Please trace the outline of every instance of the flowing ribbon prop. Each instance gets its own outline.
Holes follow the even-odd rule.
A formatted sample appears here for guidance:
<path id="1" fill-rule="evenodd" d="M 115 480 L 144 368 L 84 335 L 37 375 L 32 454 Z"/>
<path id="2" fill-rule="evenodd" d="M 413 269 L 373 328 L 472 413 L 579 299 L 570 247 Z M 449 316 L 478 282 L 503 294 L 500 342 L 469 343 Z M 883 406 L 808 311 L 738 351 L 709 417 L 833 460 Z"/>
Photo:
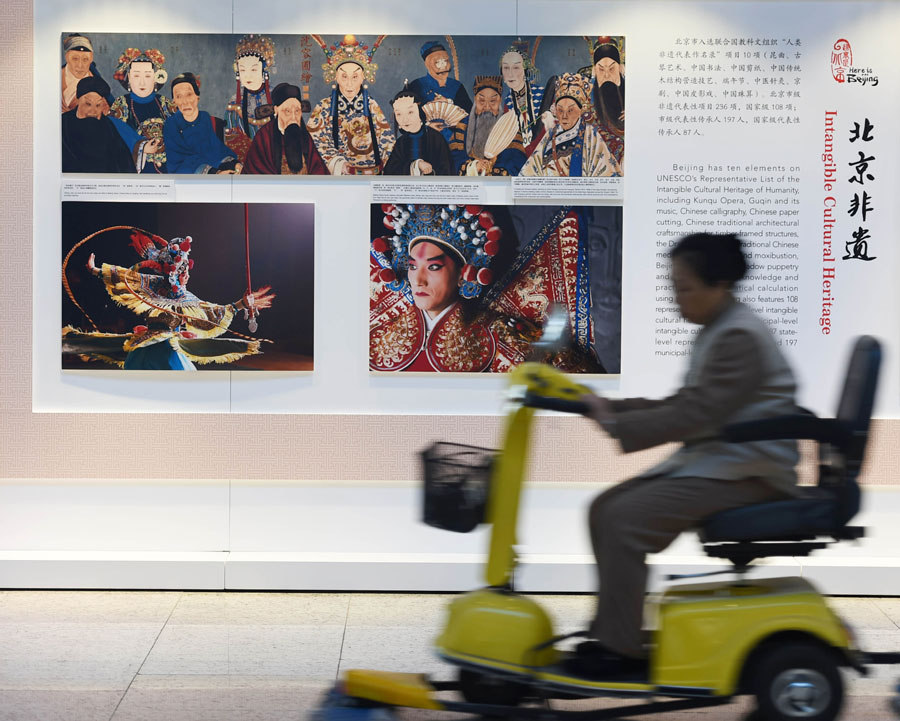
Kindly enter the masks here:
<path id="1" fill-rule="evenodd" d="M 137 231 L 148 236 L 155 235 L 139 227 L 127 225 L 118 225 L 102 229 L 89 235 L 74 245 L 66 255 L 62 265 L 62 283 L 70 300 L 81 312 L 89 322 L 95 331 L 100 332 L 99 328 L 90 316 L 78 302 L 75 298 L 67 278 L 67 265 L 71 257 L 77 249 L 95 237 L 106 232 L 117 230 Z M 166 308 L 156 305 L 144 296 L 140 296 L 142 302 L 163 313 L 169 314 L 190 321 L 197 322 L 196 318 L 179 312 L 171 308 Z M 245 335 L 213 321 L 209 320 L 202 321 L 214 326 L 245 340 L 271 343 L 275 342 L 268 339 L 260 339 Z M 124 275 L 122 279 L 125 285 L 132 294 L 138 295 L 128 282 Z M 249 293 L 249 259 L 248 261 L 248 294 L 252 297 Z M 258 309 L 253 309 L 258 315 Z M 254 324 L 251 331 L 256 329 Z M 249 257 L 249 245 L 247 251 Z"/>
<path id="2" fill-rule="evenodd" d="M 89 235 L 74 245 L 67 254 L 64 259 L 62 266 L 62 283 L 65 290 L 72 303 L 77 307 L 89 322 L 95 331 L 99 332 L 99 328 L 90 316 L 76 300 L 69 284 L 66 273 L 67 265 L 71 257 L 77 249 L 95 237 L 103 233 L 114 230 L 128 230 L 139 231 L 149 236 L 151 234 L 144 230 L 133 226 L 119 225 L 106 228 Z"/>
<path id="3" fill-rule="evenodd" d="M 255 298 L 252 292 L 250 265 L 249 226 L 249 203 L 244 203 L 244 224 L 247 286 L 244 298 L 244 317 L 248 322 L 248 327 L 251 333 L 255 333 L 258 328 L 257 318 L 259 314 L 259 310 L 255 305 Z"/>

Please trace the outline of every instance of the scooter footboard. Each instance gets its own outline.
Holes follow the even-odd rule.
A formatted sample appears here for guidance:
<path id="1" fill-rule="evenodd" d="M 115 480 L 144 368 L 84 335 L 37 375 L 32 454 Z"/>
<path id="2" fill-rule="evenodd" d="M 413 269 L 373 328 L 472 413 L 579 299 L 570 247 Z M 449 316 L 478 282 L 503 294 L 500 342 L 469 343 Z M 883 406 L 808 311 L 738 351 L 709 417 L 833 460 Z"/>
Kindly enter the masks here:
<path id="1" fill-rule="evenodd" d="M 445 705 L 433 697 L 437 690 L 423 674 L 388 672 L 384 671 L 352 669 L 345 672 L 343 679 L 343 691 L 349 696 L 387 705 L 437 710 L 444 709 Z"/>

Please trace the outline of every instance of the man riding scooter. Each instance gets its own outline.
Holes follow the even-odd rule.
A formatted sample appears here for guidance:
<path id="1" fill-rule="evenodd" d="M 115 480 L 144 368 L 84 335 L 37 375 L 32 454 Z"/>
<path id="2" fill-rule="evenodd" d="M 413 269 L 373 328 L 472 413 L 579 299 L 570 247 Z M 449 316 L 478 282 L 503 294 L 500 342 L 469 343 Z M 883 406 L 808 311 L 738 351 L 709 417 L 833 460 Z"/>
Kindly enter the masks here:
<path id="1" fill-rule="evenodd" d="M 746 275 L 747 263 L 737 235 L 700 233 L 683 237 L 670 251 L 675 299 L 683 319 L 701 326 L 693 344 L 685 384 L 676 394 L 661 400 L 636 399 L 608 400 L 588 393 L 582 397 L 589 416 L 628 453 L 671 442 L 682 442 L 682 447 L 659 465 L 602 493 L 590 506 L 589 527 L 600 580 L 596 615 L 588 630 L 589 640 L 581 643 L 567 665 L 570 672 L 588 678 L 640 674 L 646 666 L 646 650 L 642 644 L 641 624 L 647 575 L 646 554 L 661 552 L 680 534 L 718 511 L 795 496 L 797 445 L 793 439 L 730 444 L 717 437 L 726 424 L 796 414 L 794 375 L 765 322 L 734 297 L 734 285 Z"/>
<path id="2" fill-rule="evenodd" d="M 520 364 L 510 371 L 509 407 L 498 452 L 441 440 L 423 451 L 423 521 L 434 527 L 466 533 L 483 524 L 491 526 L 482 586 L 452 599 L 432 650 L 456 669 L 456 679 L 434 682 L 424 674 L 348 669 L 321 708 L 329 721 L 344 721 L 343 710 L 406 707 L 520 719 L 601 719 L 717 706 L 749 694 L 757 702 L 751 717 L 776 721 L 836 721 L 844 699 L 843 667 L 866 673 L 869 664 L 898 664 L 899 653 L 862 651 L 850 630 L 807 579 L 793 574 L 746 581 L 743 576 L 756 558 L 805 556 L 834 542 L 862 538 L 866 529 L 847 523 L 859 511 L 860 491 L 857 479 L 864 458 L 882 355 L 879 340 L 863 335 L 853 343 L 835 418 L 819 418 L 794 407 L 794 377 L 763 322 L 732 296 L 734 287 L 748 267 L 737 236 L 700 234 L 683 238 L 672 251 L 676 300 L 685 319 L 702 326 L 694 342 L 685 386 L 668 400 L 603 401 L 570 377 L 539 361 Z M 556 635 L 551 615 L 536 600 L 515 590 L 517 525 L 536 410 L 583 414 L 594 419 L 628 451 L 679 440 L 684 446 L 659 466 L 602 494 L 591 506 L 591 529 L 601 580 L 597 616 L 588 633 Z M 647 553 L 663 550 L 681 531 L 699 525 L 706 554 L 730 561 L 732 567 L 715 573 L 737 574 L 739 580 L 679 585 L 648 601 L 653 628 L 646 652 L 640 641 Z M 796 445 L 793 438 L 817 440 L 820 457 L 815 492 L 801 494 L 795 484 Z M 552 707 L 551 701 L 576 697 L 628 697 L 627 705 L 589 710 Z M 555 348 L 553 326 L 559 325 L 552 312 L 533 350 L 537 358 Z M 590 635 L 574 653 L 560 646 L 567 638 Z M 443 694 L 455 690 L 463 700 Z"/>

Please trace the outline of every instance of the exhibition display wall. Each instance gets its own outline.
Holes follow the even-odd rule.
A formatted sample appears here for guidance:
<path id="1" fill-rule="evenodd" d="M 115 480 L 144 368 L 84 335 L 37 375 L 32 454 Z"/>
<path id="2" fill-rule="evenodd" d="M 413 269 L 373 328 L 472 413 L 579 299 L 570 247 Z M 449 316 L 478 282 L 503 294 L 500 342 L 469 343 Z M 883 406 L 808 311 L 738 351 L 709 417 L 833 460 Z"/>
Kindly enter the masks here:
<path id="1" fill-rule="evenodd" d="M 503 373 L 515 354 L 452 365 L 425 349 L 422 359 L 378 349 L 399 313 L 416 313 L 413 299 L 399 311 L 409 259 L 396 256 L 397 218 L 456 220 L 454 245 L 460 221 L 482 245 L 462 239 L 471 293 L 505 305 L 539 328 L 541 311 L 527 315 L 520 274 L 541 279 L 536 294 L 558 293 L 581 337 L 584 357 L 570 363 L 595 390 L 615 396 L 662 395 L 678 387 L 693 330 L 677 317 L 667 277 L 666 250 L 679 235 L 699 229 L 740 232 L 748 241 L 752 265 L 738 295 L 766 317 L 800 378 L 800 403 L 822 414 L 832 412 L 850 339 L 864 332 L 881 337 L 887 352 L 868 473 L 871 523 L 886 531 L 866 541 L 853 561 L 821 559 L 832 590 L 875 583 L 874 568 L 900 565 L 889 530 L 900 511 L 893 474 L 900 402 L 895 356 L 900 334 L 896 285 L 897 138 L 889 129 L 900 104 L 896 74 L 900 7 L 881 2 L 624 2 L 527 0 L 459 3 L 436 14 L 431 4 L 285 3 L 177 2 L 81 7 L 41 0 L 34 2 L 34 31 L 14 15 L 15 53 L 35 74 L 20 90 L 33 95 L 33 122 L 12 122 L 17 134 L 2 141 L 18 174 L 6 232 L 21 249 L 5 266 L 6 337 L 0 528 L 0 586 L 103 585 L 117 587 L 458 588 L 474 579 L 483 536 L 454 537 L 417 525 L 417 450 L 436 438 L 492 446 L 501 426 Z M 214 114 L 225 116 L 235 47 L 249 32 L 275 38 L 276 53 L 304 53 L 300 38 L 320 36 L 337 49 L 351 32 L 365 44 L 402 51 L 379 64 L 392 89 L 377 101 L 388 106 L 409 70 L 423 71 L 429 42 L 458 47 L 452 62 L 474 92 L 478 75 L 503 76 L 502 51 L 525 39 L 545 77 L 591 72 L 589 46 L 613 37 L 629 92 L 620 118 L 629 143 L 603 142 L 617 171 L 564 178 L 551 144 L 545 177 L 484 176 L 459 170 L 434 178 L 384 179 L 359 172 L 341 178 L 152 173 L 63 174 L 57 104 L 63 39 L 75 31 L 94 38 L 107 82 L 125 48 L 151 49 L 179 34 L 218 45 L 224 61 L 204 71 L 218 91 Z M 598 487 L 636 472 L 668 449 L 623 457 L 585 421 L 560 415 L 539 419 L 523 538 L 526 580 L 541 591 L 591 588 L 589 547 L 581 523 L 586 502 Z M 115 307 L 104 269 L 157 260 L 165 242 L 190 236 L 190 292 L 214 311 L 217 339 L 245 349 L 260 342 L 262 353 L 223 352 L 224 366 L 198 362 L 200 337 L 165 338 L 203 372 L 162 372 L 103 367 L 110 354 L 90 344 L 118 335 L 117 351 L 137 349 L 153 325 L 132 308 Z M 279 63 L 277 81 L 296 84 L 311 113 L 328 92 L 321 57 L 290 77 L 293 60 Z M 509 273 L 482 274 L 487 234 L 510 241 Z M 272 306 L 244 319 L 235 301 L 266 285 L 276 294 Z M 692 546 L 680 546 L 663 566 L 704 565 Z M 487 345 L 516 346 L 488 322 Z M 156 317 L 167 300 L 144 295 L 146 316 Z M 525 157 L 544 158 L 538 144 L 521 138 Z M 591 105 L 590 79 L 584 74 L 584 106 Z M 482 56 L 477 36 L 495 38 Z M 586 131 L 576 143 L 586 158 Z M 31 325 L 22 318 L 32 297 Z"/>

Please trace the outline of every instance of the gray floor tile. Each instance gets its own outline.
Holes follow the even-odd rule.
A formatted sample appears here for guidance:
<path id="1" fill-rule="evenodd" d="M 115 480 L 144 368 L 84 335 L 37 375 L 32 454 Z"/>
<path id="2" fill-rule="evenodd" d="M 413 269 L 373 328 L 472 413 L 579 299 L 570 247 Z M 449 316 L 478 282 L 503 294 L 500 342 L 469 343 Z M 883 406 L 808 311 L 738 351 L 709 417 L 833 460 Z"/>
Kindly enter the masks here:
<path id="1" fill-rule="evenodd" d="M 340 672 L 353 668 L 374 669 L 388 671 L 430 674 L 437 678 L 448 679 L 454 676 L 451 667 L 436 656 L 432 649 L 436 634 L 434 630 L 415 626 L 399 627 L 366 627 L 356 626 L 347 628 L 340 660 Z"/>
<path id="2" fill-rule="evenodd" d="M 877 599 L 863 598 L 834 597 L 827 600 L 828 604 L 840 617 L 854 628 L 888 630 L 900 630 L 885 611 L 880 607 Z"/>
<path id="3" fill-rule="evenodd" d="M 34 686 L 73 690 L 125 690 L 149 652 L 160 631 L 161 625 L 136 625 L 116 623 L 97 625 L 44 623 L 0 624 L 0 689 L 20 689 Z"/>
<path id="4" fill-rule="evenodd" d="M 900 598 L 880 598 L 874 600 L 875 603 L 882 612 L 884 612 L 896 627 L 900 628 Z"/>
<path id="5" fill-rule="evenodd" d="M 348 626 L 415 626 L 437 628 L 443 624 L 447 605 L 455 596 L 450 594 L 359 594 L 351 596 L 347 621 Z"/>
<path id="6" fill-rule="evenodd" d="M 207 625 L 223 624 L 228 625 L 297 625 L 304 626 L 345 624 L 350 596 L 345 594 L 267 593 L 219 592 L 215 593 L 196 593 L 184 594 L 171 616 L 168 624 Z"/>
<path id="7" fill-rule="evenodd" d="M 188 676 L 147 676 L 139 675 L 117 709 L 111 721 L 240 721 L 305 721 L 311 710 L 317 706 L 330 684 L 292 677 Z"/>
<path id="8" fill-rule="evenodd" d="M 108 721 L 122 696 L 122 691 L 88 691 L 30 688 L 18 690 L 0 689 L 0 721 Z"/>
<path id="9" fill-rule="evenodd" d="M 132 624 L 165 623 L 183 592 L 68 591 L 6 591 L 0 600 L 0 624 L 9 622 L 22 623 L 38 623 L 46 621 L 56 623 L 123 623 Z"/>
<path id="10" fill-rule="evenodd" d="M 166 627 L 140 671 L 142 675 L 279 675 L 313 679 L 332 679 L 336 676 L 344 626 L 231 626 L 223 625 L 201 626 L 175 625 Z"/>

